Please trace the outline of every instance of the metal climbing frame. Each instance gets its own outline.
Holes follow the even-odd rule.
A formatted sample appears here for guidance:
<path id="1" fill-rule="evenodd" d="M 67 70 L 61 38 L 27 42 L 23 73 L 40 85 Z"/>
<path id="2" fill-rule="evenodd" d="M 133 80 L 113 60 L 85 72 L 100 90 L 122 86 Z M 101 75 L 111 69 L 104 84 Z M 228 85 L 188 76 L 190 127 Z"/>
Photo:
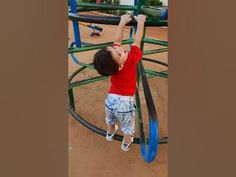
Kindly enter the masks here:
<path id="1" fill-rule="evenodd" d="M 75 106 L 73 92 L 73 88 L 83 85 L 106 79 L 108 77 L 100 76 L 78 81 L 72 82 L 73 78 L 82 71 L 88 68 L 90 69 L 94 69 L 92 65 L 80 62 L 79 61 L 74 54 L 79 52 L 83 52 L 102 48 L 112 44 L 111 42 L 93 45 L 88 45 L 82 46 L 80 36 L 78 22 L 98 23 L 103 24 L 118 25 L 121 17 L 110 17 L 85 15 L 81 15 L 77 12 L 81 11 L 102 10 L 114 9 L 117 10 L 132 10 L 136 15 L 142 13 L 149 16 L 144 26 L 169 26 L 166 17 L 166 8 L 156 7 L 149 7 L 145 6 L 144 0 L 134 0 L 134 6 L 122 5 L 101 5 L 90 3 L 81 3 L 77 4 L 76 0 L 70 0 L 69 18 L 73 23 L 74 35 L 75 41 L 71 43 L 68 52 L 74 61 L 82 67 L 80 68 L 69 77 L 69 87 L 68 91 L 69 99 L 69 111 L 74 118 L 91 130 L 103 136 L 106 136 L 106 131 L 91 124 L 75 112 Z M 144 132 L 140 100 L 138 89 L 135 95 L 136 99 L 139 131 L 139 138 L 134 137 L 134 144 L 140 144 L 141 153 L 143 158 L 146 162 L 152 162 L 156 157 L 158 150 L 158 144 L 167 144 L 167 137 L 159 138 L 159 130 L 158 119 L 156 111 L 147 79 L 151 77 L 159 76 L 167 79 L 168 75 L 167 71 L 159 72 L 148 69 L 144 69 L 142 62 L 142 60 L 162 65 L 168 67 L 168 64 L 160 61 L 143 57 L 141 61 L 138 64 L 137 82 L 138 87 L 142 82 L 149 118 L 149 138 L 145 138 Z M 143 37 L 141 49 L 145 55 L 164 52 L 168 51 L 168 42 L 149 38 Z M 132 35 L 133 31 L 135 31 L 136 23 L 133 19 L 128 25 L 132 26 L 130 33 L 130 38 L 122 41 L 122 44 L 130 44 L 133 42 Z M 144 43 L 148 43 L 163 46 L 163 48 L 143 51 Z M 115 134 L 114 139 L 122 141 L 123 136 Z"/>

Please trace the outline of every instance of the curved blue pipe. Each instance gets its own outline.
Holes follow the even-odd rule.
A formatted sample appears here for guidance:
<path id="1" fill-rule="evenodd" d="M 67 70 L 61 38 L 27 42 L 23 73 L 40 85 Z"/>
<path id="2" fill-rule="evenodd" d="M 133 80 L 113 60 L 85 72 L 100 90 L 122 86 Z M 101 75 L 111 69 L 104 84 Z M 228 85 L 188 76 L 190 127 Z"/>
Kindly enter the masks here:
<path id="1" fill-rule="evenodd" d="M 147 146 L 145 143 L 140 144 L 141 149 L 141 153 L 143 158 L 146 162 L 152 162 L 155 158 L 157 154 L 158 147 L 159 141 L 158 122 L 158 121 L 156 120 L 149 120 L 149 142 Z"/>
<path id="2" fill-rule="evenodd" d="M 77 58 L 75 57 L 74 53 L 70 53 L 70 55 L 73 60 L 76 64 L 79 64 L 79 62 Z M 70 44 L 70 48 L 74 48 L 73 47 L 75 44 L 75 42 L 73 42 Z"/>

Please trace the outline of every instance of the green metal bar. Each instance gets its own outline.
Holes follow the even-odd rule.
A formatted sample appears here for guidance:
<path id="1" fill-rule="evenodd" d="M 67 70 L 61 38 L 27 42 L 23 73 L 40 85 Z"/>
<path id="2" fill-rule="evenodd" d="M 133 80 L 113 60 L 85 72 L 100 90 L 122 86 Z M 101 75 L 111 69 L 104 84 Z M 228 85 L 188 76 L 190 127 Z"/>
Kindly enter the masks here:
<path id="1" fill-rule="evenodd" d="M 142 40 L 146 43 L 147 43 L 159 45 L 164 46 L 168 46 L 168 42 L 167 41 L 163 41 L 150 38 L 146 37 Z"/>
<path id="2" fill-rule="evenodd" d="M 87 68 L 94 69 L 94 68 L 91 64 L 87 64 L 82 62 L 79 62 L 78 64 Z"/>
<path id="3" fill-rule="evenodd" d="M 156 77 L 161 77 L 163 76 L 158 76 L 147 73 L 146 74 L 147 79 L 153 78 Z M 165 77 L 164 76 L 164 78 L 165 78 Z"/>
<path id="4" fill-rule="evenodd" d="M 166 71 L 162 71 L 162 73 L 168 73 L 168 70 L 164 70 Z"/>
<path id="5" fill-rule="evenodd" d="M 100 49 L 109 46 L 107 45 L 111 45 L 114 43 L 112 42 L 107 42 L 109 43 L 105 43 L 93 45 L 88 45 L 83 47 L 77 48 L 70 48 L 68 49 L 68 53 L 75 53 L 87 51 L 92 50 Z M 128 44 L 133 43 L 133 40 L 124 40 L 122 41 L 122 45 L 124 44 Z"/>
<path id="6" fill-rule="evenodd" d="M 136 103 L 137 109 L 136 109 L 138 114 L 137 115 L 139 129 L 140 145 L 141 143 L 145 143 L 148 141 L 145 139 L 145 135 L 143 129 L 143 121 L 142 117 L 141 106 L 139 94 L 139 90 L 137 89 L 135 96 L 136 98 Z M 138 75 L 137 79 L 138 77 L 137 84 L 139 89 L 139 87 L 141 82 L 141 77 L 142 79 L 140 70 L 141 66 L 140 68 L 141 61 L 139 61 L 137 65 Z M 143 52 L 144 44 L 143 40 L 142 40 L 141 40 L 141 43 L 140 48 Z M 144 37 L 145 36 L 146 28 L 144 25 L 143 37 L 141 38 L 143 39 Z M 138 3 L 138 7 L 140 7 L 140 2 L 142 2 L 142 0 L 139 0 Z"/>
<path id="7" fill-rule="evenodd" d="M 145 6 L 143 6 L 140 8 L 141 12 L 142 13 L 146 15 L 159 18 L 162 10 L 164 9 L 156 8 L 152 8 Z"/>
<path id="8" fill-rule="evenodd" d="M 150 74 L 147 73 L 146 75 L 147 79 L 155 77 L 157 77 L 157 76 Z"/>
<path id="9" fill-rule="evenodd" d="M 146 31 L 146 27 L 144 26 L 143 34 L 140 46 L 140 49 L 143 53 L 144 45 L 144 41 L 143 41 Z M 141 60 L 140 62 L 139 61 L 137 65 L 138 75 L 137 79 L 138 77 L 138 87 L 141 81 L 140 65 Z M 139 5 L 140 1 L 140 0 L 138 2 Z"/>
<path id="10" fill-rule="evenodd" d="M 83 67 L 80 68 L 73 73 L 71 74 L 73 75 L 69 76 L 68 82 L 69 84 L 72 80 L 77 74 L 87 68 L 83 66 Z"/>
<path id="11" fill-rule="evenodd" d="M 125 5 L 111 5 L 101 4 L 89 3 L 85 3 L 81 2 L 83 3 L 78 3 L 78 7 L 94 8 L 96 8 L 96 10 L 133 10 L 137 9 L 137 6 Z"/>
<path id="12" fill-rule="evenodd" d="M 143 121 L 142 117 L 141 106 L 139 94 L 139 91 L 138 88 L 135 94 L 136 102 L 136 107 L 137 117 L 138 123 L 139 137 L 145 137 L 145 135 L 141 136 L 143 133 L 142 129 L 143 127 Z M 145 142 L 145 139 L 142 139 L 143 142 Z M 139 140 L 141 140 L 140 138 Z"/>
<path id="13" fill-rule="evenodd" d="M 95 11 L 99 10 L 100 11 L 104 11 L 111 10 L 111 9 L 103 8 L 105 9 L 101 8 L 99 9 L 95 7 L 77 7 L 77 12 L 82 12 Z M 115 10 L 117 10 L 113 7 L 112 9 Z M 130 10 L 133 11 L 133 9 Z M 71 12 L 70 9 L 69 12 Z"/>
<path id="14" fill-rule="evenodd" d="M 160 49 L 148 50 L 143 52 L 144 55 L 154 54 L 157 53 L 167 52 L 168 50 L 168 48 L 162 48 Z"/>
<path id="15" fill-rule="evenodd" d="M 162 77 L 164 78 L 168 78 L 168 74 L 166 73 L 154 71 L 147 69 L 145 69 L 145 73 L 152 74 L 150 75 Z"/>
<path id="16" fill-rule="evenodd" d="M 98 77 L 88 78 L 90 79 L 86 79 L 79 81 L 75 81 L 77 82 L 70 83 L 69 88 L 69 89 L 73 89 L 72 88 L 87 84 L 92 83 L 98 81 L 104 80 L 108 78 L 105 76 L 96 76 Z"/>
<path id="17" fill-rule="evenodd" d="M 70 88 L 68 92 L 69 96 L 69 104 L 73 107 L 71 108 L 75 109 L 75 106 L 73 93 L 73 89 L 71 87 L 71 90 Z"/>
<path id="18" fill-rule="evenodd" d="M 143 5 L 145 5 L 145 0 L 138 0 L 137 7 L 138 13 L 140 13 L 140 10 Z"/>
<path id="19" fill-rule="evenodd" d="M 148 79 L 156 77 L 160 77 L 166 79 L 168 79 L 164 76 L 162 76 L 150 75 L 148 73 L 147 78 Z"/>
<path id="20" fill-rule="evenodd" d="M 75 105 L 73 92 L 73 88 L 69 88 L 68 90 L 69 98 L 69 103 L 73 109 L 75 109 Z M 82 67 L 73 73 L 71 77 L 69 77 L 69 84 L 75 75 L 76 75 L 83 70 L 87 68 L 84 66 Z"/>
<path id="21" fill-rule="evenodd" d="M 95 44 L 84 45 L 84 47 L 92 46 L 103 45 L 111 45 L 115 42 L 105 42 L 107 43 Z M 125 44 L 133 43 L 133 39 L 125 39 L 124 41 L 123 39 L 121 43 L 124 45 Z"/>
<path id="22" fill-rule="evenodd" d="M 168 68 L 168 64 L 157 60 L 147 58 L 143 58 L 141 59 L 147 61 L 152 62 L 163 65 L 163 66 L 167 66 Z"/>
<path id="23" fill-rule="evenodd" d="M 94 7 L 93 8 L 91 7 L 78 7 L 77 5 L 76 11 L 79 12 L 93 11 L 96 11 L 98 9 Z M 68 9 L 68 12 L 71 12 L 70 6 Z M 102 9 L 101 8 L 101 10 L 102 10 Z"/>

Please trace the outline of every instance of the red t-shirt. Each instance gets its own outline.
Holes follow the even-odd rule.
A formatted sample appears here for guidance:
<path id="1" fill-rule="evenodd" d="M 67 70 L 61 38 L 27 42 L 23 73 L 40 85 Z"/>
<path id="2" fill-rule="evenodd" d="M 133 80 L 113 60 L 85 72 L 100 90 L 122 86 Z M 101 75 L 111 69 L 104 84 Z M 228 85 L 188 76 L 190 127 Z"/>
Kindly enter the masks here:
<path id="1" fill-rule="evenodd" d="M 142 55 L 142 52 L 139 47 L 135 46 L 132 46 L 129 55 L 128 53 L 128 57 L 122 69 L 115 74 L 114 73 L 111 77 L 111 84 L 109 93 L 118 94 L 124 96 L 132 96 L 135 94 L 136 90 L 136 66 L 137 62 L 141 59 Z"/>

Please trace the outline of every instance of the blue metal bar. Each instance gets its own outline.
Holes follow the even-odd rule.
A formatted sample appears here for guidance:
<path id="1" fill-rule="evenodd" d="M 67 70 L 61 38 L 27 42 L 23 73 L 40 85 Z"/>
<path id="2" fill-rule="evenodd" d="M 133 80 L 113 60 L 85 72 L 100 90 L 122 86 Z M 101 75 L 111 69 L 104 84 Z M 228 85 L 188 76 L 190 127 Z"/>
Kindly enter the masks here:
<path id="1" fill-rule="evenodd" d="M 75 43 L 76 47 L 81 47 L 80 31 L 79 28 L 78 21 L 74 20 L 73 21 L 73 27 L 74 33 Z M 72 13 L 76 14 L 77 12 L 77 4 L 76 0 L 70 0 L 70 4 L 71 12 Z"/>
<path id="2" fill-rule="evenodd" d="M 74 53 L 70 53 L 70 55 L 73 60 L 76 64 L 79 64 L 79 62 L 75 56 Z M 75 44 L 75 42 L 73 42 L 70 44 L 70 48 L 74 48 L 73 47 Z"/>
<path id="3" fill-rule="evenodd" d="M 134 16 L 138 15 L 138 8 L 134 10 Z M 137 8 L 138 0 L 134 0 L 134 6 L 136 6 Z"/>
<path id="4" fill-rule="evenodd" d="M 142 143 L 140 144 L 141 148 L 141 152 L 143 159 L 147 162 L 152 162 L 154 160 L 157 153 L 159 141 L 158 134 L 158 125 L 157 120 L 149 120 L 149 144 Z"/>
<path id="5" fill-rule="evenodd" d="M 155 158 L 157 154 L 159 141 L 159 129 L 157 117 L 156 112 L 153 116 L 152 112 L 154 111 L 155 113 L 155 108 L 151 108 L 153 110 L 147 110 L 151 112 L 147 113 L 149 114 L 149 142 L 142 141 L 140 144 L 141 154 L 144 160 L 149 163 L 153 161 Z M 148 109 L 151 107 L 149 105 L 149 104 L 152 99 L 150 101 L 149 99 L 153 97 L 151 97 L 147 98 L 146 93 L 145 96 L 145 97 Z M 149 86 L 147 84 L 147 88 L 145 85 L 144 88 L 149 90 Z M 144 82 L 143 80 L 142 82 Z M 145 93 L 145 91 L 143 92 Z"/>

